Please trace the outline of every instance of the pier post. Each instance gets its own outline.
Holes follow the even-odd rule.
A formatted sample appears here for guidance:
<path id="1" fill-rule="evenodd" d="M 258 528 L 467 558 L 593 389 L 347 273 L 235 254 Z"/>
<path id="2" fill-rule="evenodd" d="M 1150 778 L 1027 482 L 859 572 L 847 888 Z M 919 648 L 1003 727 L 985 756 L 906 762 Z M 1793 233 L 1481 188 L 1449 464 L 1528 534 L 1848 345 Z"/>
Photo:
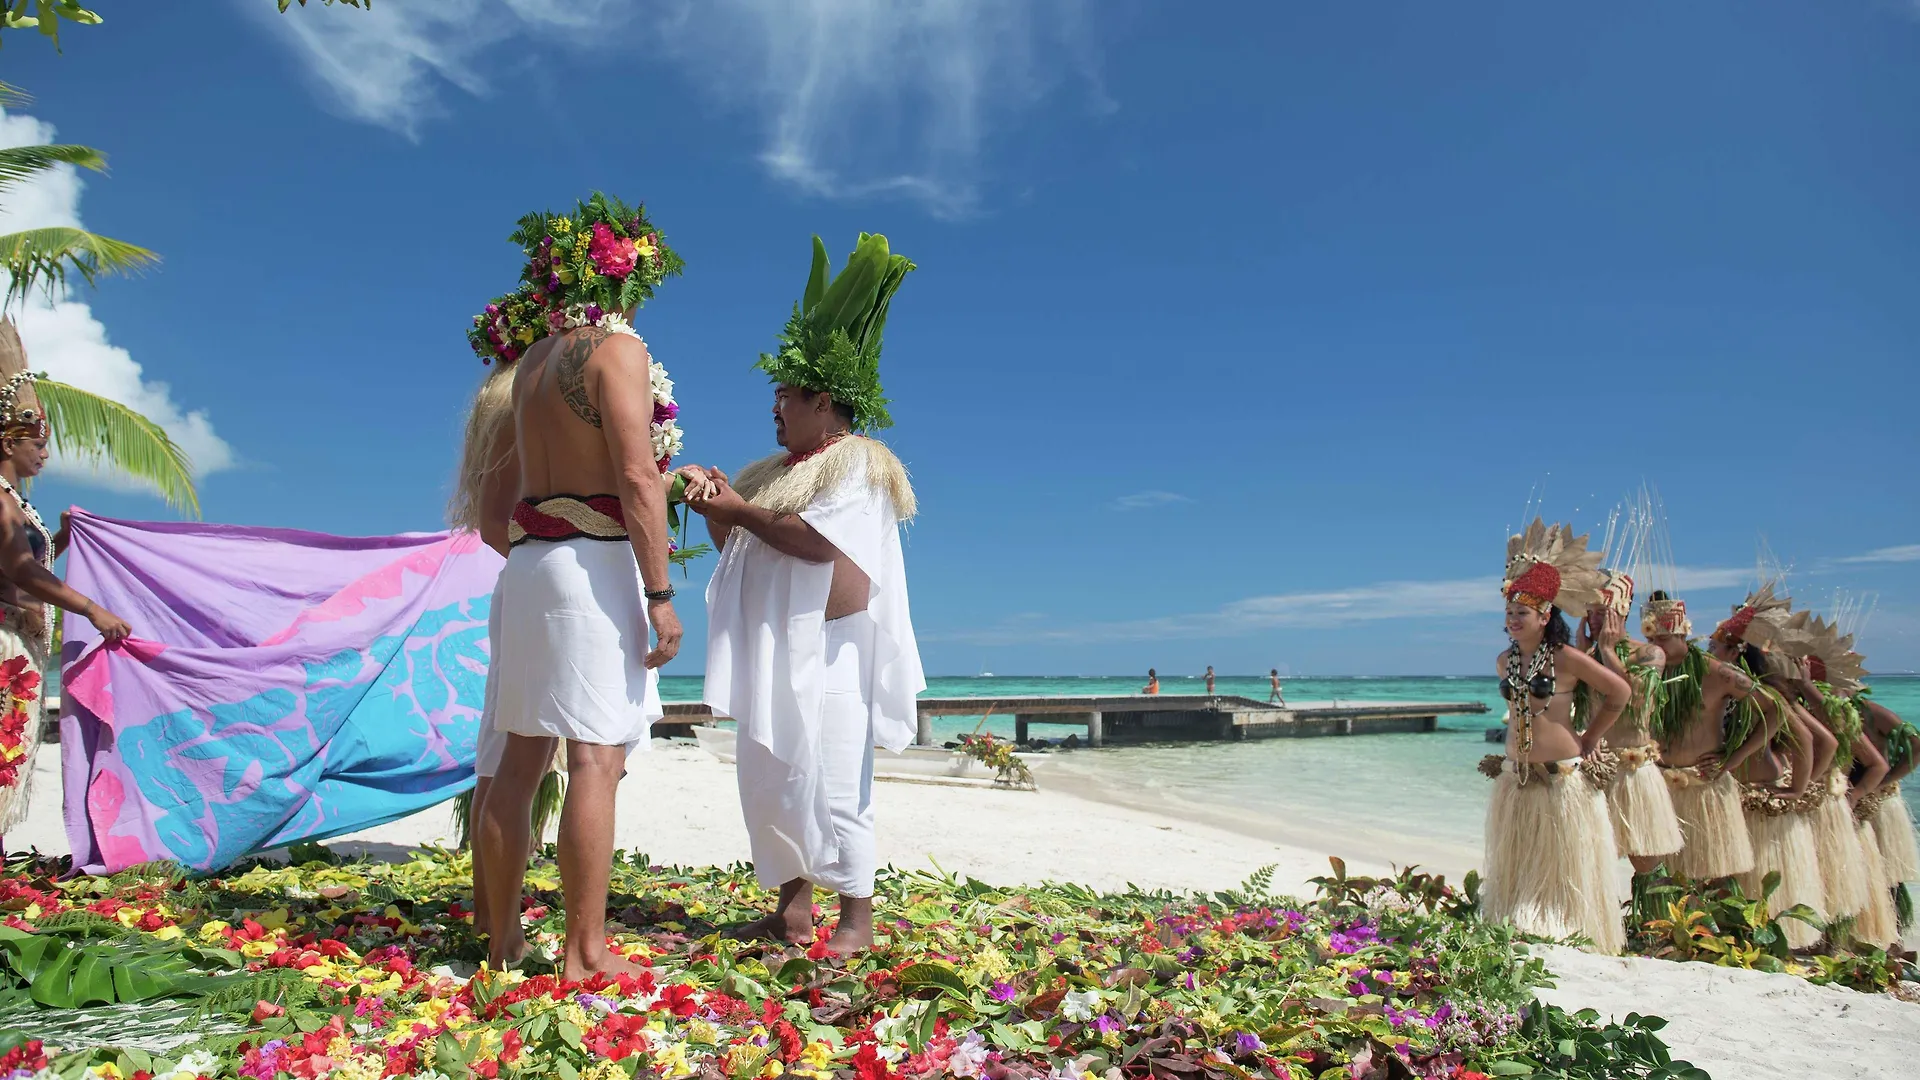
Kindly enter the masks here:
<path id="1" fill-rule="evenodd" d="M 1088 724 L 1089 742 L 1091 747 L 1098 748 L 1104 745 L 1103 714 L 1097 710 L 1089 713 Z"/>
<path id="2" fill-rule="evenodd" d="M 1027 716 L 1023 714 L 1017 714 L 1015 720 L 1015 744 L 1025 745 L 1029 740 L 1029 722 Z"/>
<path id="3" fill-rule="evenodd" d="M 922 746 L 933 746 L 933 728 L 931 715 L 923 712 L 917 714 L 916 733 L 915 744 Z"/>

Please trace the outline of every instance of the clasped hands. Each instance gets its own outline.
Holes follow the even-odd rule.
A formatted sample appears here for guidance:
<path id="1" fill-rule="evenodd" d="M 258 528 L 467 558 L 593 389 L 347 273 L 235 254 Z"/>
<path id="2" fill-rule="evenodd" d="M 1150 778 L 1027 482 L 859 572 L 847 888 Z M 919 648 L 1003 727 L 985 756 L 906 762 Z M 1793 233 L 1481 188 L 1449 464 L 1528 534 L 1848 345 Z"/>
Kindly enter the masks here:
<path id="1" fill-rule="evenodd" d="M 675 469 L 675 474 L 685 479 L 686 485 L 682 499 L 691 510 L 715 521 L 725 522 L 729 513 L 746 505 L 745 501 L 731 486 L 728 476 L 719 468 L 688 465 Z"/>

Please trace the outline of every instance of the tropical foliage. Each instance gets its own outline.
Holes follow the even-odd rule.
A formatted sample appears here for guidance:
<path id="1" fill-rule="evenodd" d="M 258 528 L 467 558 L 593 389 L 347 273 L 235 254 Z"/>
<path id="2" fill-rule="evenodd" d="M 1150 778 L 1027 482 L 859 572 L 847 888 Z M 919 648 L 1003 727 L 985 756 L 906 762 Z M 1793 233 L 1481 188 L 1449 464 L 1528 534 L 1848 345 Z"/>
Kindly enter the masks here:
<path id="1" fill-rule="evenodd" d="M 939 873 L 882 873 L 880 946 L 851 962 L 836 962 L 819 942 L 809 949 L 732 941 L 722 931 L 759 913 L 773 900 L 745 867 L 687 870 L 653 865 L 644 855 L 616 856 L 610 905 L 612 941 L 642 972 L 567 984 L 549 974 L 475 973 L 484 945 L 472 935 L 465 856 L 429 849 L 403 864 L 341 863 L 311 845 L 293 853 L 299 865 L 251 864 L 203 881 L 154 865 L 110 877 L 67 877 L 60 862 L 17 858 L 0 877 L 0 1073 L 45 1068 L 62 1077 L 228 1078 L 521 1077 L 615 1080 L 642 1074 L 673 1080 L 934 1080 L 1276 1080 L 1280 1078 L 1705 1077 L 1669 1056 L 1652 1017 L 1608 1025 L 1534 1001 L 1546 970 L 1504 930 L 1471 917 L 1472 901 L 1437 878 L 1409 871 L 1390 881 L 1335 876 L 1317 900 L 1301 902 L 1269 894 L 1270 870 L 1236 890 L 1206 896 L 1137 891 L 1108 895 L 1069 885 L 1009 889 Z M 526 916 L 537 944 L 552 944 L 564 924 L 551 848 L 529 871 Z"/>
<path id="2" fill-rule="evenodd" d="M 47 412 L 53 450 L 61 456 L 108 466 L 117 472 L 153 487 L 172 508 L 197 519 L 200 511 L 190 458 L 158 424 L 123 404 L 63 383 L 42 379 L 34 387 Z"/>
<path id="3" fill-rule="evenodd" d="M 1671 882 L 1641 887 L 1635 898 L 1629 950 L 1639 955 L 1681 961 L 1693 961 L 1793 975 L 1870 992 L 1888 991 L 1916 974 L 1909 958 L 1852 939 L 1852 918 L 1824 921 L 1802 904 L 1770 915 L 1768 899 L 1779 886 L 1778 871 L 1765 875 L 1760 897 L 1747 897 L 1736 880 L 1724 879 L 1709 883 Z M 1791 951 L 1780 924 L 1789 918 L 1820 928 L 1825 945 L 1821 951 L 1802 954 Z"/>
<path id="4" fill-rule="evenodd" d="M 77 273 L 90 285 L 102 274 L 134 273 L 156 264 L 158 256 L 144 248 L 79 229 L 65 226 L 32 229 L 0 236 L 0 264 L 10 276 L 5 302 L 9 304 L 39 289 L 52 296 L 55 286 L 66 283 L 69 272 Z M 70 145 L 44 145 L 0 149 L 0 195 L 22 181 L 63 164 L 105 172 L 105 155 L 89 147 Z"/>

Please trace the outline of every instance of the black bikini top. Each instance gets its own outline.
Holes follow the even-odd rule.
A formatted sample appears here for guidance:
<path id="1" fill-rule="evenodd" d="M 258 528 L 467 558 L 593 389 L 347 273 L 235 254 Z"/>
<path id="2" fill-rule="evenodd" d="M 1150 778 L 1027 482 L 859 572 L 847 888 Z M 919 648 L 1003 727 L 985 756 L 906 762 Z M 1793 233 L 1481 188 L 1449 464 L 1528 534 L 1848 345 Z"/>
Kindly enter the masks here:
<path id="1" fill-rule="evenodd" d="M 1556 678 L 1552 675 L 1543 673 L 1534 677 L 1526 682 L 1526 688 L 1530 696 L 1537 698 L 1552 698 L 1556 691 Z M 1501 691 L 1504 698 L 1509 701 L 1515 701 L 1519 695 L 1518 688 L 1510 677 L 1502 682 Z"/>

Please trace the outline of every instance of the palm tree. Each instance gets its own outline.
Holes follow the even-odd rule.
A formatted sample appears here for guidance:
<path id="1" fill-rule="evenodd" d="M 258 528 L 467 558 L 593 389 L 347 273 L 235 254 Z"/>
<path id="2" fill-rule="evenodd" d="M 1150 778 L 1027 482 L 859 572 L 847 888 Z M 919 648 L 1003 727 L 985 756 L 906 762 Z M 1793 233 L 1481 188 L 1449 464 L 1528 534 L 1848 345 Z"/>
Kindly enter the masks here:
<path id="1" fill-rule="evenodd" d="M 50 227 L 0 235 L 0 267 L 12 276 L 3 305 L 24 297 L 39 287 L 51 296 L 55 286 L 66 282 L 69 271 L 78 273 L 90 286 L 100 274 L 134 273 L 156 264 L 158 256 L 147 249 L 76 228 Z M 70 145 L 42 145 L 0 149 L 0 193 L 25 179 L 63 164 L 105 172 L 105 155 L 89 147 Z"/>
<path id="2" fill-rule="evenodd" d="M 125 405 L 67 384 L 41 378 L 22 391 L 22 397 L 36 394 L 47 417 L 53 446 L 57 453 L 107 468 L 154 488 L 172 508 L 197 519 L 200 512 L 190 458 L 158 424 Z M 24 347 L 11 318 L 0 317 L 0 377 L 28 370 Z"/>

